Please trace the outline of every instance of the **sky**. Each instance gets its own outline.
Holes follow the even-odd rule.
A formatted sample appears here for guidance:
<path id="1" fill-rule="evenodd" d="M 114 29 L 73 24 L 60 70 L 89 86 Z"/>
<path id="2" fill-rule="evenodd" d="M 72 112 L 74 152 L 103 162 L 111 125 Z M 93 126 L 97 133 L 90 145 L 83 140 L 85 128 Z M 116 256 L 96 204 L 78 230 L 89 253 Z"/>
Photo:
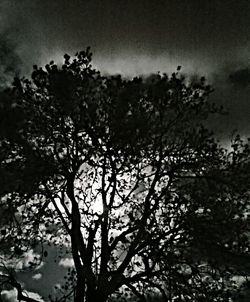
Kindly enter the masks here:
<path id="1" fill-rule="evenodd" d="M 33 64 L 43 65 L 51 60 L 59 61 L 64 53 L 74 54 L 90 45 L 93 52 L 93 64 L 103 72 L 127 75 L 147 74 L 159 71 L 171 73 L 181 64 L 183 73 L 204 75 L 215 88 L 213 100 L 224 105 L 232 113 L 226 117 L 220 118 L 218 125 L 219 130 L 223 132 L 238 128 L 241 133 L 245 135 L 250 134 L 250 102 L 249 98 L 250 84 L 250 0 L 212 0 L 208 1 L 190 0 L 89 0 L 0 0 L 0 73 L 7 72 L 11 77 L 14 72 L 25 74 L 31 70 Z"/>

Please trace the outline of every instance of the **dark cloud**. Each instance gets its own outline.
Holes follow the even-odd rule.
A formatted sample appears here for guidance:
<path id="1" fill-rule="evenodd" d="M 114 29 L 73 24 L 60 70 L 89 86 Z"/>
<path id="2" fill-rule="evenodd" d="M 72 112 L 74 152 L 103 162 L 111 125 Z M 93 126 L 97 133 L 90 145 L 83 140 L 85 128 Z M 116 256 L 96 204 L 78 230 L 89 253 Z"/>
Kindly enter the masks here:
<path id="1" fill-rule="evenodd" d="M 22 46 L 24 57 L 30 60 L 38 60 L 42 57 L 52 56 L 59 52 L 73 52 L 91 45 L 97 57 L 109 59 L 125 56 L 142 55 L 147 56 L 151 60 L 158 56 L 177 61 L 192 61 L 192 65 L 198 61 L 204 61 L 208 64 L 217 63 L 222 60 L 231 59 L 232 56 L 238 56 L 241 49 L 249 47 L 250 35 L 250 4 L 248 0 L 223 1 L 213 0 L 201 2 L 197 0 L 159 0 L 155 1 L 149 0 L 126 1 L 108 0 L 52 0 L 24 0 L 20 1 L 10 0 L 5 2 L 2 12 L 6 17 L 7 26 L 11 27 L 15 38 Z"/>
<path id="2" fill-rule="evenodd" d="M 9 39 L 8 40 L 8 36 L 5 32 L 5 34 L 0 34 L 0 89 L 6 86 L 6 84 L 7 84 L 12 81 L 13 77 L 18 75 L 19 73 L 20 75 L 20 71 L 22 64 L 22 63 L 21 59 L 16 51 L 16 47 L 13 41 Z"/>
<path id="3" fill-rule="evenodd" d="M 250 83 L 250 68 L 247 67 L 247 68 L 237 70 L 229 75 L 229 81 L 237 87 L 241 88 L 242 89 L 248 87 Z"/>
<path id="4" fill-rule="evenodd" d="M 245 62 L 234 62 L 230 65 L 219 68 L 219 66 L 215 73 L 211 74 L 210 77 L 212 84 L 215 89 L 214 93 L 211 96 L 211 100 L 217 104 L 223 106 L 227 114 L 221 116 L 214 120 L 214 127 L 216 132 L 220 132 L 222 136 L 230 137 L 228 136 L 235 130 L 245 136 L 250 136 L 250 103 L 249 99 L 250 91 L 250 85 L 247 85 L 247 81 L 244 74 L 247 73 L 242 71 L 250 69 L 243 67 Z"/>
<path id="5" fill-rule="evenodd" d="M 19 0 L 1 0 L 0 7 L 0 31 L 8 31 L 8 37 L 16 43 L 16 53 L 22 62 L 22 72 L 27 73 L 33 64 L 43 65 L 52 59 L 59 60 L 65 52 L 72 54 L 90 45 L 94 54 L 94 64 L 103 71 L 111 73 L 134 74 L 142 74 L 160 71 L 171 73 L 178 65 L 182 65 L 182 70 L 186 73 L 205 75 L 215 88 L 212 99 L 226 107 L 232 113 L 230 117 L 220 120 L 219 127 L 249 129 L 250 102 L 248 100 L 249 90 L 249 67 L 247 67 L 250 50 L 250 0 L 212 0 L 208 1 L 192 0 L 140 0 L 134 1 L 118 0 Z"/>

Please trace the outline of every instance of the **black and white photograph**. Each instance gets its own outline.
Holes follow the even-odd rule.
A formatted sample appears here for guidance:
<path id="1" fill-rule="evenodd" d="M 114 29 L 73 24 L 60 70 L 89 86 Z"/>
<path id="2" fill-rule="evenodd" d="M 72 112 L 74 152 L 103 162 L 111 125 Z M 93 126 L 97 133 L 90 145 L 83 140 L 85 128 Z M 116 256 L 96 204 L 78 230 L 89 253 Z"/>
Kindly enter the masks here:
<path id="1" fill-rule="evenodd" d="M 0 0 L 0 302 L 250 302 L 250 0 Z"/>

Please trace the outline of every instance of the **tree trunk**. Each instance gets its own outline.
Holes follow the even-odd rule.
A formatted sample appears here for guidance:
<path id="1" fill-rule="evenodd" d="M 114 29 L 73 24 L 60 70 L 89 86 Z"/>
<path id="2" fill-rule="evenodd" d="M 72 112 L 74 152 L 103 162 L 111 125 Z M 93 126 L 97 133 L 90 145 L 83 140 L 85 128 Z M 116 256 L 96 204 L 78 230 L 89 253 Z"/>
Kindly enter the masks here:
<path id="1" fill-rule="evenodd" d="M 86 302 L 106 302 L 108 298 L 108 296 L 107 296 L 102 293 L 98 291 L 96 291 L 88 290 L 87 293 L 86 298 Z"/>
<path id="2" fill-rule="evenodd" d="M 76 290 L 76 292 L 74 302 L 82 302 L 84 301 L 85 291 L 85 286 L 84 282 L 79 282 L 79 278 L 77 281 Z"/>

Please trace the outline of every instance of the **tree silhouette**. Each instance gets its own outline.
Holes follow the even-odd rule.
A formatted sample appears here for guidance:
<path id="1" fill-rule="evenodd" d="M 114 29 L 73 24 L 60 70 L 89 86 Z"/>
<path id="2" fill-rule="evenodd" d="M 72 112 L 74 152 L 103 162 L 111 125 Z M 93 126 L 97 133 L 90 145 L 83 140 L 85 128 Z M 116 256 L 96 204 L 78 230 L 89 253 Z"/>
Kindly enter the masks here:
<path id="1" fill-rule="evenodd" d="M 237 274 L 247 276 L 249 272 L 249 179 L 249 147 L 238 135 L 232 139 L 232 151 L 224 150 L 205 126 L 210 115 L 219 111 L 207 100 L 212 90 L 203 77 L 198 81 L 190 83 L 180 74 L 180 68 L 170 76 L 158 74 L 143 78 L 124 79 L 120 76 L 103 76 L 91 66 L 91 55 L 89 47 L 71 59 L 67 54 L 61 67 L 52 62 L 43 68 L 34 67 L 31 79 L 14 79 L 13 87 L 2 92 L 0 107 L 0 142 L 1 214 L 4 218 L 1 225 L 0 242 L 9 257 L 21 257 L 24 252 L 39 244 L 54 244 L 70 250 L 75 265 L 64 286 L 65 293 L 56 300 L 92 301 L 101 302 L 116 297 L 128 297 L 131 293 L 143 302 L 151 294 L 159 293 L 164 301 L 228 301 L 232 292 L 232 277 Z M 19 289 L 19 300 L 28 301 L 22 290 L 20 283 L 10 274 L 4 275 L 2 284 L 9 284 Z M 44 249 L 41 256 L 30 264 L 32 268 L 48 254 Z"/>

